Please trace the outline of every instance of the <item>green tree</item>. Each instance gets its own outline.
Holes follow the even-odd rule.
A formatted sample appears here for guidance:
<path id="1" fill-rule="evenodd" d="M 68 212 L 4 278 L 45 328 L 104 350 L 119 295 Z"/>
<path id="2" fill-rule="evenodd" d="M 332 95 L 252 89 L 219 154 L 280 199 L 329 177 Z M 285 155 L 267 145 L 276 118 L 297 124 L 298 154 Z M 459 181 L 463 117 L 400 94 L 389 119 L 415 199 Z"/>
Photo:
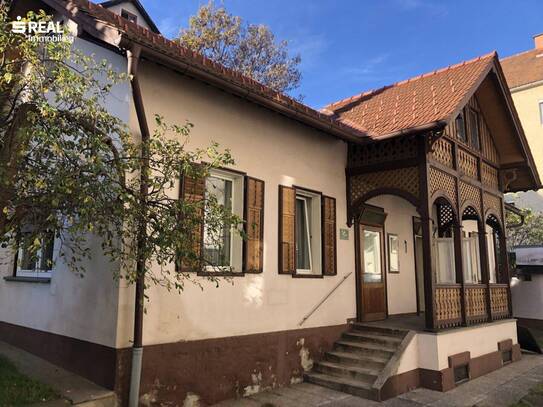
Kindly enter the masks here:
<path id="1" fill-rule="evenodd" d="M 524 209 L 524 223 L 520 226 L 515 226 L 520 224 L 521 217 L 508 211 L 507 214 L 507 226 L 508 224 L 507 233 L 508 243 L 510 247 L 525 245 L 543 245 L 543 213 L 539 212 L 535 212 L 530 209 Z"/>
<path id="2" fill-rule="evenodd" d="M 105 109 L 105 99 L 112 87 L 128 79 L 127 74 L 116 72 L 106 61 L 94 62 L 93 56 L 86 56 L 74 49 L 69 42 L 35 42 L 23 35 L 13 33 L 6 9 L 3 5 L 0 9 L 0 242 L 4 246 L 28 245 L 30 253 L 36 253 L 43 244 L 43 236 L 53 231 L 61 245 L 59 256 L 76 273 L 84 274 L 83 260 L 90 257 L 89 238 L 99 238 L 105 254 L 120 265 L 118 277 L 135 283 L 141 277 L 146 284 L 158 284 L 181 292 L 187 275 L 176 271 L 171 265 L 182 258 L 187 267 L 202 267 L 202 259 L 192 243 L 196 226 L 205 221 L 208 229 L 207 239 L 219 241 L 224 227 L 240 228 L 241 220 L 211 197 L 186 202 L 173 194 L 181 172 L 192 178 L 205 177 L 211 168 L 232 165 L 234 161 L 229 151 L 222 151 L 215 142 L 206 148 L 189 151 L 185 148 L 192 124 L 168 124 L 156 115 L 156 129 L 143 144 L 140 137 L 129 134 L 126 125 Z M 29 13 L 25 21 L 49 21 L 49 17 L 43 12 Z M 142 173 L 146 175 L 146 194 L 141 189 Z M 139 260 L 145 266 L 139 270 L 135 267 Z M 203 166 L 193 164 L 205 160 Z"/>
<path id="3" fill-rule="evenodd" d="M 300 86 L 301 74 L 299 70 L 301 59 L 300 55 L 289 57 L 288 44 L 287 40 L 277 42 L 273 33 L 267 26 L 250 24 L 243 21 L 240 17 L 230 14 L 223 6 L 217 7 L 212 0 L 200 7 L 196 15 L 190 17 L 189 28 L 181 30 L 178 40 L 183 45 L 204 55 L 228 68 L 235 70 L 251 78 L 280 92 L 290 92 Z"/>

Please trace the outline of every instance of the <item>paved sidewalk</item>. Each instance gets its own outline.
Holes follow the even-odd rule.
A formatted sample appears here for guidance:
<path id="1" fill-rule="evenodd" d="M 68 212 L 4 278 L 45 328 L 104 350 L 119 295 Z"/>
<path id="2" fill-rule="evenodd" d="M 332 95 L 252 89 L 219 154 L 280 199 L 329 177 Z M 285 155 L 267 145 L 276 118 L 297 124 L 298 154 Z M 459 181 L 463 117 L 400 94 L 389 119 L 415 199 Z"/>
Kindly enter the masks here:
<path id="1" fill-rule="evenodd" d="M 363 399 L 322 387 L 306 383 L 272 390 L 238 400 L 232 400 L 219 403 L 214 407 L 307 407 L 311 406 L 336 407 L 365 407 L 384 406 L 395 407 L 399 406 L 412 407 L 428 406 L 439 407 L 447 406 L 507 407 L 516 402 L 529 393 L 530 389 L 539 383 L 543 383 L 543 355 L 523 354 L 521 360 L 489 374 L 465 383 L 450 391 L 445 393 L 424 389 L 417 389 L 381 403 Z"/>
<path id="2" fill-rule="evenodd" d="M 83 407 L 112 407 L 116 405 L 116 398 L 114 393 L 110 390 L 105 389 L 73 373 L 67 371 L 23 350 L 1 341 L 0 342 L 0 354 L 9 359 L 17 368 L 22 373 L 41 382 L 49 385 L 61 395 L 62 399 L 44 403 L 36 404 L 42 407 L 59 407 L 73 405 L 79 405 Z"/>

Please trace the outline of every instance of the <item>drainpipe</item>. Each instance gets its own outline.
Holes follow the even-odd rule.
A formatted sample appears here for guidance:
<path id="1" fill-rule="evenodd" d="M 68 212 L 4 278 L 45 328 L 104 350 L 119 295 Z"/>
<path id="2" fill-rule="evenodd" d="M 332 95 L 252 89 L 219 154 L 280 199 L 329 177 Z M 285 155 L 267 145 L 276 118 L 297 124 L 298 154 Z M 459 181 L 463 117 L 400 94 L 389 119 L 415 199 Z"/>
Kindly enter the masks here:
<path id="1" fill-rule="evenodd" d="M 128 68 L 134 103 L 140 129 L 141 137 L 141 158 L 140 189 L 140 205 L 142 205 L 142 215 L 138 225 L 137 238 L 136 284 L 134 316 L 134 327 L 133 338 L 132 359 L 130 383 L 129 402 L 129 407 L 137 407 L 139 403 L 140 382 L 142 369 L 143 347 L 142 339 L 143 333 L 144 300 L 145 278 L 145 265 L 146 261 L 144 251 L 146 235 L 146 211 L 148 188 L 148 181 L 149 157 L 148 144 L 150 139 L 150 135 L 145 113 L 138 77 L 138 63 L 140 59 L 141 47 L 136 45 L 127 51 Z"/>

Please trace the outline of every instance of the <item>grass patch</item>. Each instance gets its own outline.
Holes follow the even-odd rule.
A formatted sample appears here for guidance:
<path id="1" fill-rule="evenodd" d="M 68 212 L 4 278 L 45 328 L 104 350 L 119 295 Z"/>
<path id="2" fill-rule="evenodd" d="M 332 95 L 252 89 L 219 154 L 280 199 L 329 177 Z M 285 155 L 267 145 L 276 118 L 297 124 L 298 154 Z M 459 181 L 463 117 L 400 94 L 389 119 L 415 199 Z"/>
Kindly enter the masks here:
<path id="1" fill-rule="evenodd" d="M 52 388 L 37 381 L 29 378 L 18 372 L 15 366 L 7 359 L 0 355 L 0 407 L 19 406 L 46 401 L 54 400 L 60 397 Z"/>

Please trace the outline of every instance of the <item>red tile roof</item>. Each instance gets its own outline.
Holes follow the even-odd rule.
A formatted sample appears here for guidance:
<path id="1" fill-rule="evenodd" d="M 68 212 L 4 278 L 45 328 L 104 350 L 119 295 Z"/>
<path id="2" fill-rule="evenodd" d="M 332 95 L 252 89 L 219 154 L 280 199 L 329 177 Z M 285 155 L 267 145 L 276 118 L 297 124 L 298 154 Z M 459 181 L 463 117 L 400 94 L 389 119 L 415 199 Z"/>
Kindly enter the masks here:
<path id="1" fill-rule="evenodd" d="M 494 52 L 477 58 L 428 73 L 378 89 L 362 93 L 326 106 L 322 111 L 339 116 L 340 120 L 363 131 L 367 131 L 373 139 L 384 138 L 405 130 L 419 128 L 450 120 L 452 115 L 473 92 L 484 76 L 491 69 L 498 54 Z"/>
<path id="2" fill-rule="evenodd" d="M 508 86 L 512 89 L 521 86 L 536 82 L 543 81 L 543 49 L 534 49 L 529 51 L 524 52 L 505 58 L 500 61 L 505 75 Z"/>
<path id="3" fill-rule="evenodd" d="M 182 46 L 178 43 L 168 39 L 141 26 L 131 22 L 103 7 L 86 0 L 42 0 L 48 4 L 68 12 L 73 19 L 90 17 L 93 22 L 113 28 L 118 31 L 122 38 L 126 41 L 139 44 L 160 54 L 190 66 L 196 70 L 218 78 L 224 83 L 232 84 L 242 89 L 245 95 L 255 95 L 253 100 L 266 101 L 266 106 L 295 119 L 347 140 L 358 142 L 368 137 L 358 126 L 352 126 L 313 109 L 238 72 L 227 68 L 196 52 Z M 104 31 L 102 27 L 90 31 L 91 35 Z"/>

